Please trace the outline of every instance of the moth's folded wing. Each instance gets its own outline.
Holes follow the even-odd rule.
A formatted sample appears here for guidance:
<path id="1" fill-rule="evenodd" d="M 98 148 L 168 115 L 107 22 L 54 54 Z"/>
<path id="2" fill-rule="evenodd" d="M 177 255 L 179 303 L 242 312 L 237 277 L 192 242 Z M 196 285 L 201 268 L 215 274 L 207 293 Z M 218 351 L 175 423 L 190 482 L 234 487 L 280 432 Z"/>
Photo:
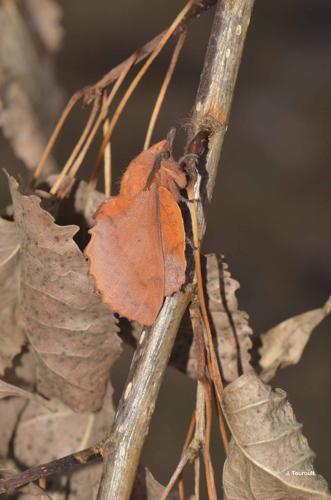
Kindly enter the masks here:
<path id="1" fill-rule="evenodd" d="M 165 284 L 164 295 L 168 296 L 179 290 L 185 281 L 186 260 L 185 257 L 185 236 L 184 225 L 181 211 L 172 194 L 164 187 L 159 188 L 160 211 L 161 229 L 165 271 Z"/>
<path id="2" fill-rule="evenodd" d="M 96 215 L 96 224 L 91 231 L 92 238 L 86 250 L 90 263 L 90 272 L 94 276 L 97 287 L 101 293 L 104 302 L 120 315 L 145 325 L 151 325 L 155 320 L 163 302 L 164 280 L 164 265 L 159 220 L 157 187 L 147 191 L 143 191 L 132 199 L 121 195 L 110 199 Z"/>

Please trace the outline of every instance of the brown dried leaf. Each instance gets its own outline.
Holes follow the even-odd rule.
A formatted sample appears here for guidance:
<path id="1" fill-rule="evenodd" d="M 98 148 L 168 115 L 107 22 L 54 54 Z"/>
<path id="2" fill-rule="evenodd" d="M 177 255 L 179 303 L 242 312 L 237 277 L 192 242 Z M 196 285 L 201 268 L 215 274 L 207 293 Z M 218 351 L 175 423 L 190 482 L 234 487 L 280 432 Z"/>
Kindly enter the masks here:
<path id="1" fill-rule="evenodd" d="M 206 289 L 208 297 L 208 308 L 216 336 L 217 353 L 221 363 L 223 377 L 228 382 L 235 380 L 242 373 L 247 373 L 252 370 L 249 351 L 252 346 L 251 339 L 252 331 L 248 323 L 248 316 L 245 312 L 238 310 L 238 302 L 235 294 L 240 285 L 237 281 L 232 278 L 224 259 L 221 255 L 209 254 L 206 257 Z"/>
<path id="2" fill-rule="evenodd" d="M 164 492 L 165 487 L 158 482 L 151 473 L 148 468 L 139 465 L 131 497 L 131 500 L 159 500 Z M 171 493 L 168 497 L 169 499 L 174 500 L 178 498 L 178 495 L 175 493 Z"/>
<path id="3" fill-rule="evenodd" d="M 19 289 L 19 254 L 20 246 L 19 237 L 15 223 L 0 218 L 0 346 L 0 375 L 3 375 L 6 368 L 10 366 L 13 359 L 20 351 L 25 341 L 25 336 L 22 328 L 19 322 L 17 311 L 17 304 Z"/>
<path id="4" fill-rule="evenodd" d="M 30 400 L 42 406 L 51 411 L 54 411 L 55 405 L 52 400 L 48 400 L 37 394 L 25 390 L 17 386 L 8 383 L 0 379 L 0 399 L 8 398 L 12 396 Z"/>
<path id="5" fill-rule="evenodd" d="M 0 125 L 6 138 L 10 141 L 15 153 L 26 165 L 29 169 L 33 169 L 38 162 L 46 143 L 46 139 L 52 128 L 62 102 L 62 94 L 56 84 L 48 55 L 40 53 L 35 45 L 22 16 L 15 2 L 2 2 L 0 8 Z M 45 173 L 55 169 L 55 162 L 50 159 L 46 166 Z"/>
<path id="6" fill-rule="evenodd" d="M 27 402 L 24 399 L 16 397 L 10 397 L 0 401 L 0 458 L 6 458 L 8 455 L 10 442 L 14 433 L 19 416 Z"/>
<path id="7" fill-rule="evenodd" d="M 260 375 L 261 379 L 267 382 L 271 380 L 278 369 L 298 363 L 302 355 L 304 349 L 313 331 L 319 324 L 331 311 L 331 295 L 323 307 L 300 314 L 284 321 L 271 329 L 261 336 L 262 346 L 259 352 L 261 356 L 260 363 L 262 370 Z"/>
<path id="8" fill-rule="evenodd" d="M 21 416 L 14 439 L 14 452 L 16 457 L 28 467 L 41 463 L 50 461 L 64 456 L 88 447 L 103 438 L 114 417 L 114 411 L 112 401 L 112 390 L 109 386 L 106 394 L 105 403 L 100 411 L 92 413 L 79 413 L 72 411 L 69 407 L 57 400 L 57 411 L 51 411 L 34 402 L 30 401 Z"/>
<path id="9" fill-rule="evenodd" d="M 110 368 L 121 352 L 120 341 L 116 333 L 117 329 L 115 320 L 107 306 L 103 305 L 88 272 L 87 262 L 72 238 L 78 230 L 77 226 L 57 226 L 50 214 L 40 208 L 40 198 L 36 196 L 24 196 L 19 192 L 17 182 L 11 177 L 9 181 L 13 201 L 15 221 L 20 235 L 21 243 L 21 311 L 27 335 L 36 355 L 38 383 L 38 391 L 49 397 L 57 397 L 75 410 L 92 411 L 101 407 Z"/>
<path id="10" fill-rule="evenodd" d="M 25 3 L 31 17 L 34 26 L 39 35 L 39 36 L 47 50 L 50 52 L 56 51 L 60 48 L 64 32 L 63 28 L 61 24 L 62 10 L 57 2 L 53 0 L 25 0 Z"/>
<path id="11" fill-rule="evenodd" d="M 327 490 L 327 482 L 315 472 L 313 465 L 314 454 L 310 449 L 306 440 L 301 431 L 301 426 L 296 420 L 291 405 L 286 399 L 286 393 L 280 389 L 272 390 L 270 386 L 265 385 L 256 375 L 250 374 L 242 376 L 226 387 L 223 393 L 223 411 L 232 434 L 229 453 L 225 462 L 223 472 L 224 500 L 236 499 L 245 500 L 309 500 L 325 498 L 331 498 Z"/>

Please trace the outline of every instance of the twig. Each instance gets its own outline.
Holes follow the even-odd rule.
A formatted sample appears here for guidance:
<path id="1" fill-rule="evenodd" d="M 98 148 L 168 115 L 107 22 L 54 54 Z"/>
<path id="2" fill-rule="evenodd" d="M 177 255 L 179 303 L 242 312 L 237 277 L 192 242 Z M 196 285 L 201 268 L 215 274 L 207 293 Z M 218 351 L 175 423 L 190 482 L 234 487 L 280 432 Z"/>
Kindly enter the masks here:
<path id="1" fill-rule="evenodd" d="M 130 84 L 114 113 L 110 122 L 109 126 L 106 131 L 96 160 L 96 165 L 92 173 L 91 181 L 95 180 L 98 176 L 100 170 L 105 148 L 110 139 L 116 125 L 129 99 L 144 75 L 169 40 L 176 31 L 178 27 L 192 7 L 192 0 L 190 0 L 176 17 L 168 29 L 165 31 L 158 44 Z"/>
<path id="2" fill-rule="evenodd" d="M 208 316 L 207 308 L 205 300 L 202 275 L 201 267 L 200 246 L 200 242 L 198 234 L 197 205 L 195 197 L 194 183 L 190 182 L 188 189 L 188 192 L 193 234 L 194 252 L 195 272 L 198 288 L 199 305 L 207 337 L 206 344 L 208 366 L 211 378 L 214 385 L 217 397 L 218 415 L 221 435 L 225 452 L 228 453 L 228 441 L 223 417 L 220 405 L 223 388 L 222 380 L 213 341 L 211 329 Z M 208 467 L 208 472 L 210 469 L 207 461 L 205 461 L 206 467 Z M 192 159 L 194 163 L 196 160 Z"/>
<path id="3" fill-rule="evenodd" d="M 71 469 L 80 465 L 87 465 L 101 459 L 101 454 L 103 443 L 102 441 L 86 449 L 35 467 L 26 470 L 19 474 L 7 479 L 0 479 L 0 495 L 11 491 L 27 484 L 33 481 L 39 480 L 55 474 L 68 473 Z"/>
<path id="4" fill-rule="evenodd" d="M 195 418 L 196 424 L 194 437 L 182 456 L 169 482 L 164 491 L 160 500 L 164 500 L 168 497 L 182 473 L 184 468 L 189 462 L 193 462 L 197 457 L 201 446 L 202 446 L 205 432 L 205 391 L 202 383 L 198 380 L 197 387 L 197 392 L 196 405 Z"/>
<path id="5" fill-rule="evenodd" d="M 163 82 L 156 101 L 150 120 L 147 131 L 143 149 L 147 149 L 149 147 L 156 122 L 160 112 L 164 99 L 166 93 L 174 72 L 179 56 L 185 41 L 186 35 L 186 31 L 183 31 L 179 36 L 178 40 L 176 45 L 168 68 Z"/>
<path id="6" fill-rule="evenodd" d="M 110 500 L 114 498 L 129 499 L 143 444 L 147 434 L 152 413 L 181 318 L 191 298 L 192 291 L 189 286 L 183 293 L 178 293 L 166 300 L 155 324 L 148 333 L 145 329 L 142 334 L 142 343 L 138 345 L 131 367 L 129 377 L 120 402 L 110 437 L 106 444 L 106 449 L 104 471 L 98 496 L 98 500 Z M 208 47 L 207 54 L 196 101 L 193 126 L 191 137 L 195 137 L 199 130 L 206 131 L 208 138 L 208 149 L 206 160 L 201 167 L 206 171 L 207 181 L 198 192 L 201 183 L 196 185 L 195 197 L 210 201 L 215 182 L 222 144 L 228 121 L 232 98 L 246 33 L 254 0 L 222 0 L 218 5 Z M 202 207 L 198 210 L 199 237 L 201 241 L 206 224 Z"/>
<path id="7" fill-rule="evenodd" d="M 102 94 L 105 89 L 113 82 L 119 78 L 128 64 L 133 59 L 133 64 L 138 64 L 152 53 L 158 45 L 165 32 L 162 32 L 144 45 L 144 46 L 137 50 L 127 59 L 109 71 L 95 83 L 85 87 L 77 92 L 71 97 L 59 119 L 59 120 L 48 142 L 32 179 L 32 184 L 35 184 L 43 169 L 47 159 L 58 137 L 63 125 L 74 106 L 80 98 L 84 97 L 85 103 L 89 103 L 97 98 L 97 96 Z M 202 0 L 193 4 L 173 35 L 177 34 L 180 30 L 185 29 L 190 22 L 215 5 L 217 0 Z"/>
<path id="8" fill-rule="evenodd" d="M 110 197 L 111 193 L 112 175 L 112 162 L 111 143 L 109 142 L 105 150 L 104 159 L 104 191 L 107 198 Z M 107 119 L 104 124 L 103 130 L 105 131 L 109 125 L 109 123 L 108 119 Z"/>
<path id="9" fill-rule="evenodd" d="M 193 413 L 185 440 L 182 451 L 181 456 L 183 456 L 187 449 L 191 441 L 194 432 L 196 419 L 195 418 L 195 413 Z M 180 500 L 185 500 L 185 488 L 183 474 L 180 475 L 178 487 L 179 491 L 179 496 Z"/>

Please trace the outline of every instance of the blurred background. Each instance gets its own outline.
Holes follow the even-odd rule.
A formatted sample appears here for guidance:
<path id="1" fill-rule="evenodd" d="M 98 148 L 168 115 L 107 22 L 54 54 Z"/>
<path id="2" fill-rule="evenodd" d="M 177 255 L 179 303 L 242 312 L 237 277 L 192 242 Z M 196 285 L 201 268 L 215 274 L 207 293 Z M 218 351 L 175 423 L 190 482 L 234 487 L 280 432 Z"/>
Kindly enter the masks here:
<path id="1" fill-rule="evenodd" d="M 331 157 L 330 123 L 331 109 L 331 3 L 326 0 L 282 0 L 267 2 L 261 0 L 256 2 L 248 34 L 233 104 L 229 127 L 225 140 L 214 198 L 208 213 L 208 227 L 203 246 L 204 252 L 223 252 L 233 275 L 242 285 L 238 294 L 240 307 L 248 312 L 254 332 L 262 332 L 291 316 L 322 306 L 331 291 L 331 233 L 330 229 L 331 193 L 330 161 Z M 167 26 L 183 5 L 183 1 L 101 0 L 94 1 L 62 0 L 64 35 L 62 48 L 56 56 L 55 70 L 66 99 L 76 90 L 99 79 L 102 75 Z M 331 422 L 330 375 L 331 321 L 329 317 L 315 330 L 299 364 L 281 371 L 271 383 L 287 391 L 298 420 L 302 422 L 311 447 L 317 454 L 316 469 L 331 483 L 329 451 Z M 143 458 L 160 482 L 166 483 L 177 462 L 194 405 L 194 383 L 170 367 L 160 395 Z M 190 25 L 188 37 L 166 99 L 154 136 L 157 141 L 174 125 L 178 130 L 176 152 L 181 154 L 185 138 L 185 126 L 189 120 L 199 80 L 213 15 L 213 9 Z M 119 123 L 112 141 L 113 162 L 116 180 L 114 190 L 129 160 L 141 150 L 150 114 L 171 53 L 171 43 L 138 87 Z M 55 152 L 56 159 L 60 165 L 64 163 L 82 127 L 85 112 L 77 109 L 66 127 Z M 7 143 L 1 138 L 1 164 L 14 174 L 25 176 L 22 164 L 16 159 Z M 132 352 L 127 347 L 125 355 L 115 368 L 118 395 L 124 383 Z M 84 179 L 92 167 L 96 152 L 93 148 L 80 174 Z M 220 472 L 222 453 L 217 442 L 215 469 Z M 1 191 L 1 207 L 10 200 L 4 185 Z"/>

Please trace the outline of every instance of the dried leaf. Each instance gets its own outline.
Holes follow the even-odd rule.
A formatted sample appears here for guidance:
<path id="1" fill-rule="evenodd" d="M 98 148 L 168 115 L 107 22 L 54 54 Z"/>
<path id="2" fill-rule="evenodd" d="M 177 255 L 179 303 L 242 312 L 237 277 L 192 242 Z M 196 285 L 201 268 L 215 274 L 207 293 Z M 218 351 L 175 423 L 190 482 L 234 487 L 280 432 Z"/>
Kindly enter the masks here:
<path id="1" fill-rule="evenodd" d="M 96 224 L 91 231 L 92 237 L 86 251 L 90 261 L 90 270 L 102 295 L 104 302 L 122 316 L 145 325 L 152 325 L 158 314 L 165 296 L 169 296 L 180 289 L 185 280 L 186 261 L 185 256 L 185 239 L 183 219 L 178 203 L 180 196 L 180 189 L 186 186 L 186 177 L 171 155 L 171 144 L 165 139 L 139 154 L 129 165 L 121 181 L 120 193 L 102 205 L 96 215 Z"/>
<path id="2" fill-rule="evenodd" d="M 40 54 L 35 46 L 22 16 L 15 2 L 2 2 L 0 8 L 0 125 L 6 138 L 10 141 L 16 155 L 31 169 L 35 167 L 39 160 L 46 143 L 46 139 L 52 128 L 62 102 L 62 95 L 54 80 L 49 58 L 46 54 Z M 45 173 L 55 169 L 55 163 L 50 159 L 46 166 Z"/>
<path id="3" fill-rule="evenodd" d="M 20 414 L 27 403 L 24 399 L 16 397 L 10 397 L 0 401 L 0 458 L 5 458 L 8 456 L 10 443 L 17 424 L 18 419 Z"/>
<path id="4" fill-rule="evenodd" d="M 0 397 L 0 458 L 7 459 L 9 451 L 9 446 L 13 436 L 19 417 L 29 398 L 23 397 L 22 399 L 22 394 L 39 398 L 37 395 L 32 395 L 29 391 L 24 391 L 18 387 L 13 386 L 2 381 L 0 381 L 3 398 Z M 19 363 L 15 366 L 14 375 L 23 385 L 29 388 L 33 387 L 35 382 L 33 371 L 31 368 L 31 363 L 33 360 L 31 357 L 31 353 L 25 352 L 19 359 Z M 10 396 L 12 393 L 13 397 Z"/>
<path id="5" fill-rule="evenodd" d="M 38 391 L 49 397 L 57 397 L 74 409 L 84 411 L 99 409 L 102 403 L 110 368 L 121 351 L 115 319 L 107 307 L 101 303 L 100 296 L 95 290 L 92 278 L 88 274 L 87 262 L 72 238 L 78 230 L 77 226 L 59 226 L 55 224 L 52 216 L 40 207 L 40 198 L 36 196 L 24 196 L 19 192 L 17 182 L 10 177 L 10 187 L 13 201 L 15 221 L 19 232 L 21 243 L 21 312 L 28 337 L 36 356 L 38 383 Z"/>
<path id="6" fill-rule="evenodd" d="M 70 492 L 68 500 L 92 500 L 96 499 L 103 468 L 102 463 L 96 463 L 82 468 L 74 473 L 71 478 L 70 483 Z"/>
<path id="7" fill-rule="evenodd" d="M 309 311 L 286 320 L 271 329 L 261 336 L 262 344 L 260 351 L 261 358 L 260 363 L 262 370 L 260 375 L 261 379 L 267 382 L 272 379 L 278 369 L 298 363 L 302 355 L 304 349 L 313 331 L 319 324 L 331 311 L 331 295 L 322 308 Z"/>
<path id="8" fill-rule="evenodd" d="M 131 500 L 159 500 L 164 492 L 165 487 L 158 482 L 151 473 L 148 468 L 139 465 L 131 497 Z M 171 500 L 179 499 L 177 493 L 172 493 L 167 497 Z"/>
<path id="9" fill-rule="evenodd" d="M 301 426 L 296 420 L 291 405 L 286 399 L 286 393 L 280 389 L 272 390 L 270 386 L 265 385 L 256 375 L 251 374 L 242 376 L 226 387 L 223 393 L 222 407 L 232 435 L 229 453 L 226 460 L 223 473 L 224 499 L 257 500 L 309 500 L 325 498 L 330 498 L 325 480 L 315 472 L 313 465 L 314 454 L 310 449 L 306 440 L 301 431 Z"/>
<path id="10" fill-rule="evenodd" d="M 246 373 L 252 370 L 250 363 L 250 356 L 249 351 L 252 346 L 251 339 L 252 331 L 248 323 L 248 316 L 245 312 L 238 310 L 238 302 L 235 294 L 240 285 L 237 281 L 232 278 L 227 265 L 222 256 L 214 254 L 208 254 L 206 257 L 206 289 L 208 297 L 208 308 L 216 336 L 215 338 L 216 342 L 218 356 L 221 364 L 223 377 L 228 383 L 234 380 L 242 373 Z"/>
<path id="11" fill-rule="evenodd" d="M 104 405 L 100 411 L 92 413 L 77 413 L 59 401 L 57 401 L 57 411 L 51 411 L 30 400 L 21 416 L 14 439 L 14 454 L 19 460 L 29 467 L 56 459 L 88 447 L 103 438 L 113 419 L 114 415 L 112 400 L 112 390 L 109 386 Z"/>
<path id="12" fill-rule="evenodd" d="M 97 211 L 101 204 L 105 202 L 106 198 L 105 194 L 98 191 L 92 188 L 87 182 L 81 181 L 79 185 L 75 194 L 75 208 L 77 212 L 83 215 L 86 221 L 88 226 L 91 227 L 96 223 L 94 218 Z"/>
<path id="13" fill-rule="evenodd" d="M 0 375 L 3 375 L 6 368 L 10 366 L 13 359 L 20 351 L 25 341 L 24 333 L 19 321 L 17 311 L 17 304 L 19 289 L 19 274 L 20 270 L 19 263 L 19 252 L 20 248 L 19 237 L 15 223 L 0 218 L 0 342 L 1 346 L 0 353 Z"/>
<path id="14" fill-rule="evenodd" d="M 35 28 L 46 49 L 50 52 L 56 51 L 60 48 L 64 32 L 61 22 L 62 14 L 62 10 L 57 2 L 53 0 L 25 0 L 26 6 L 28 10 Z"/>
<path id="15" fill-rule="evenodd" d="M 21 388 L 17 386 L 7 383 L 0 379 L 0 399 L 6 398 L 12 396 L 18 397 L 32 401 L 39 405 L 40 405 L 51 411 L 55 410 L 55 406 L 52 401 L 46 399 L 36 393 L 32 393 Z"/>

